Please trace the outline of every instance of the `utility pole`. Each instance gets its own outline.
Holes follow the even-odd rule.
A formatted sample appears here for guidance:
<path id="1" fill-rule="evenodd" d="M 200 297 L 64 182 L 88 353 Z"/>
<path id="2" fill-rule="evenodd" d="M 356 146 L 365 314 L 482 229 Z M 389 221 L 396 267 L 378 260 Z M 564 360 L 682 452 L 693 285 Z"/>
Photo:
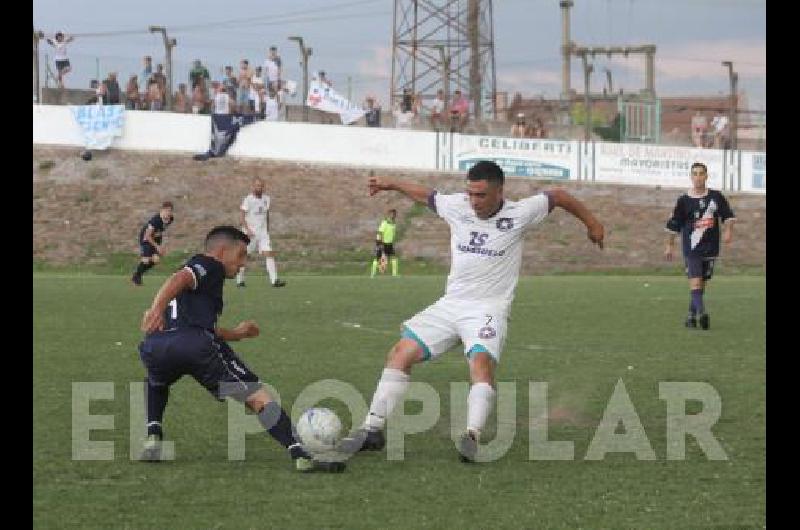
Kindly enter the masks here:
<path id="1" fill-rule="evenodd" d="M 608 91 L 609 95 L 613 94 L 612 73 L 610 69 L 606 68 L 605 69 L 606 74 L 607 78 L 608 86 Z"/>
<path id="2" fill-rule="evenodd" d="M 468 24 L 468 36 L 470 48 L 470 69 L 469 73 L 470 87 L 470 94 L 473 104 L 473 115 L 476 124 L 480 123 L 482 117 L 481 112 L 482 105 L 480 51 L 479 42 L 479 0 L 469 0 L 467 20 Z"/>
<path id="3" fill-rule="evenodd" d="M 303 121 L 308 122 L 308 108 L 307 103 L 309 83 L 308 80 L 308 57 L 312 55 L 312 48 L 306 48 L 302 37 L 298 36 L 291 36 L 288 40 L 297 42 L 299 46 L 301 54 L 301 65 L 303 69 Z"/>
<path id="4" fill-rule="evenodd" d="M 591 141 L 591 122 L 592 118 L 590 94 L 590 76 L 593 70 L 593 65 L 588 63 L 587 54 L 584 52 L 581 56 L 583 65 L 584 75 L 584 102 L 586 110 L 585 115 L 585 141 Z"/>
<path id="5" fill-rule="evenodd" d="M 439 45 L 438 48 L 440 55 L 440 61 L 442 65 L 442 83 L 443 85 L 445 109 L 449 108 L 450 97 L 449 84 L 449 77 L 451 57 L 449 53 L 445 53 L 444 45 Z"/>
<path id="6" fill-rule="evenodd" d="M 37 32 L 34 27 L 33 32 L 33 79 L 34 100 L 37 104 L 41 103 L 40 98 L 39 60 L 39 41 L 44 38 L 43 32 L 39 31 Z"/>
<path id="7" fill-rule="evenodd" d="M 738 73 L 733 71 L 733 65 L 732 61 L 723 61 L 722 65 L 728 67 L 730 86 L 729 126 L 730 128 L 730 149 L 737 149 L 738 118 L 737 91 L 738 77 Z"/>
<path id="8" fill-rule="evenodd" d="M 163 38 L 165 49 L 165 54 L 167 85 L 166 102 L 166 109 L 172 110 L 173 84 L 172 51 L 172 49 L 177 43 L 176 39 L 169 39 L 168 37 L 166 28 L 161 26 L 149 26 L 149 31 L 152 33 L 161 33 Z"/>

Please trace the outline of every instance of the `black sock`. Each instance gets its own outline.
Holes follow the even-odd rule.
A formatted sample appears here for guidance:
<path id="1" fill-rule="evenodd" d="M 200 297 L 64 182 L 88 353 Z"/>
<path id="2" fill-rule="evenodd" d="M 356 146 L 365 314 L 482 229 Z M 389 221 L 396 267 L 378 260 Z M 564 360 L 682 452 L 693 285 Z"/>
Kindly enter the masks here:
<path id="1" fill-rule="evenodd" d="M 257 415 L 261 424 L 274 439 L 287 448 L 299 443 L 294 436 L 291 421 L 286 413 L 277 402 L 271 401 Z"/>
<path id="2" fill-rule="evenodd" d="M 163 438 L 162 422 L 163 415 L 169 396 L 169 387 L 165 385 L 161 386 L 154 385 L 147 380 L 146 382 L 147 390 L 145 399 L 147 411 L 147 435 L 155 434 Z"/>
<path id="3" fill-rule="evenodd" d="M 703 289 L 693 289 L 691 292 L 693 306 L 697 314 L 704 314 L 703 294 Z"/>
<path id="4" fill-rule="evenodd" d="M 153 267 L 155 265 L 152 263 L 148 263 L 140 262 L 138 265 L 134 274 L 139 277 L 143 275 L 146 271 Z"/>

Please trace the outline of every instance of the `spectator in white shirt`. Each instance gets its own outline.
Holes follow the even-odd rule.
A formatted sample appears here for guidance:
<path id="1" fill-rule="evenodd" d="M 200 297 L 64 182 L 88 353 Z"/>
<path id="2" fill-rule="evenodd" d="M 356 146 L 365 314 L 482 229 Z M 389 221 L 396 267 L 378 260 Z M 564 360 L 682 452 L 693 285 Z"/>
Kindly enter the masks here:
<path id="1" fill-rule="evenodd" d="M 230 114 L 231 110 L 231 99 L 223 85 L 215 82 L 215 94 L 213 102 L 213 114 Z"/>
<path id="2" fill-rule="evenodd" d="M 72 70 L 67 55 L 66 44 L 74 40 L 73 36 L 65 37 L 64 33 L 59 31 L 55 35 L 55 42 L 51 39 L 46 39 L 49 44 L 55 48 L 55 56 L 54 56 L 57 73 L 57 80 L 59 88 L 64 88 L 63 77 Z"/>

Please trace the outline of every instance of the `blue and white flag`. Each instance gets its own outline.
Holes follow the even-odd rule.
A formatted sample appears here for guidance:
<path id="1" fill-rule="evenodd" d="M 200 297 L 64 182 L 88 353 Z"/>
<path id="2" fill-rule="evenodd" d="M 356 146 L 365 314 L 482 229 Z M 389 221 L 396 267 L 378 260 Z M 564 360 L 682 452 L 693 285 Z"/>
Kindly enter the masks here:
<path id="1" fill-rule="evenodd" d="M 72 113 L 82 132 L 86 149 L 92 149 L 103 150 L 108 148 L 115 138 L 123 136 L 124 116 L 124 105 L 101 105 L 93 104 L 80 106 L 71 106 Z"/>
<path id="2" fill-rule="evenodd" d="M 194 156 L 194 160 L 206 160 L 213 157 L 222 157 L 233 143 L 241 127 L 254 123 L 257 119 L 257 115 L 217 114 L 212 114 L 211 146 L 206 153 L 199 154 Z"/>
<path id="3" fill-rule="evenodd" d="M 328 86 L 317 81 L 310 83 L 307 101 L 307 105 L 312 108 L 318 109 L 326 112 L 337 113 L 340 117 L 343 124 L 350 124 L 356 121 L 366 114 L 366 110 L 352 103 Z"/>

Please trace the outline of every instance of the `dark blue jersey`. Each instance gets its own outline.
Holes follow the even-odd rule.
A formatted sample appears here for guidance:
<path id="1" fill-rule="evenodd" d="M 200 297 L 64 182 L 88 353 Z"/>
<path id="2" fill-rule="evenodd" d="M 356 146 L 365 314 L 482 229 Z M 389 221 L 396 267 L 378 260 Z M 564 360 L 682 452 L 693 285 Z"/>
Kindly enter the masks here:
<path id="1" fill-rule="evenodd" d="M 169 220 L 165 223 L 159 214 L 155 214 L 141 229 L 139 235 L 139 243 L 145 243 L 144 236 L 148 226 L 153 226 L 153 239 L 157 244 L 161 244 L 163 233 L 168 226 L 174 221 L 174 216 L 170 216 Z"/>
<path id="2" fill-rule="evenodd" d="M 670 231 L 681 234 L 683 254 L 687 256 L 712 258 L 718 256 L 720 245 L 720 223 L 735 217 L 725 197 L 719 191 L 709 189 L 704 197 L 692 197 L 687 194 L 682 195 L 676 203 L 672 216 L 668 221 L 666 227 Z"/>
<path id="3" fill-rule="evenodd" d="M 223 289 L 225 278 L 225 273 L 223 264 L 210 256 L 199 254 L 189 259 L 183 267 L 190 270 L 194 277 L 194 288 L 184 291 L 169 303 L 165 312 L 165 329 L 177 329 L 191 327 L 197 327 L 207 329 L 213 332 L 216 326 L 218 316 L 223 312 Z"/>

